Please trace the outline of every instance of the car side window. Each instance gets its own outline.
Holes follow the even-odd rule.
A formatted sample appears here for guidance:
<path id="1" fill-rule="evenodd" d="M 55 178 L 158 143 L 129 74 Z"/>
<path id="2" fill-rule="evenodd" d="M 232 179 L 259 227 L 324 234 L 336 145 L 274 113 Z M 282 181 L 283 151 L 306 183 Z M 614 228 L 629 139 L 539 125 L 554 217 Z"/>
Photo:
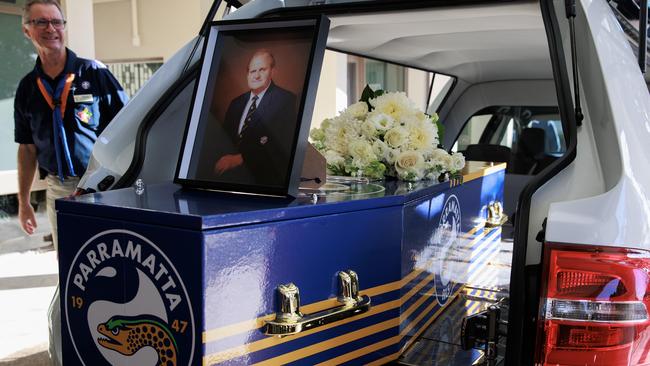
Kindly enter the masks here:
<path id="1" fill-rule="evenodd" d="M 551 155 L 558 157 L 562 156 L 566 150 L 566 144 L 563 133 L 561 120 L 560 120 L 558 115 L 540 115 L 528 123 L 527 128 L 540 128 L 545 130 L 545 153 Z"/>
<path id="2" fill-rule="evenodd" d="M 478 142 L 482 133 L 485 129 L 492 116 L 491 114 L 478 114 L 471 117 L 464 127 L 456 141 L 455 146 L 451 149 L 454 151 L 465 151 L 468 145 L 479 143 Z"/>
<path id="3" fill-rule="evenodd" d="M 452 148 L 453 152 L 463 152 L 468 160 L 507 162 L 509 172 L 519 174 L 535 174 L 561 156 L 566 152 L 566 145 L 558 107 L 506 106 L 492 106 L 480 110 L 468 119 Z"/>

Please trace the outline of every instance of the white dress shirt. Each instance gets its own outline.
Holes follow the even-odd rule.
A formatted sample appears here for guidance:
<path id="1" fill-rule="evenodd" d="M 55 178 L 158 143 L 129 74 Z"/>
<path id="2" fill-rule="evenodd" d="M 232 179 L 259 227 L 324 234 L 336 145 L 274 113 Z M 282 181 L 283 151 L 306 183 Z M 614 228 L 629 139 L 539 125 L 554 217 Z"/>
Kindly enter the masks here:
<path id="1" fill-rule="evenodd" d="M 240 134 L 244 125 L 244 122 L 249 110 L 251 105 L 253 101 L 253 97 L 256 95 L 251 91 L 249 97 L 249 99 L 245 106 L 243 113 L 240 119 L 240 122 L 238 128 L 237 133 Z M 256 109 L 260 104 L 262 99 L 268 89 L 268 86 L 267 88 L 258 94 L 257 93 L 258 98 L 256 102 Z"/>

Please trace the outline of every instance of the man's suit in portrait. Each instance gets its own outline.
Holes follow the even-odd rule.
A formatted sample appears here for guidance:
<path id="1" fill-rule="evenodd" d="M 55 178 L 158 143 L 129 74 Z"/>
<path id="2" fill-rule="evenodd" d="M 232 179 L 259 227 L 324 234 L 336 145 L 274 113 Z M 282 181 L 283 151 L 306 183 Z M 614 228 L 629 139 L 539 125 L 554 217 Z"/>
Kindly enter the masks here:
<path id="1" fill-rule="evenodd" d="M 239 128 L 242 117 L 247 111 L 246 106 L 251 96 L 251 91 L 247 92 L 233 99 L 228 108 L 224 120 L 224 129 L 232 142 L 231 150 L 223 152 L 217 159 L 226 154 L 241 154 L 243 159 L 243 165 L 223 173 L 220 179 L 235 183 L 279 186 L 284 184 L 287 173 L 297 121 L 296 96 L 291 92 L 271 83 L 251 116 L 250 122 L 245 125 L 240 133 Z"/>

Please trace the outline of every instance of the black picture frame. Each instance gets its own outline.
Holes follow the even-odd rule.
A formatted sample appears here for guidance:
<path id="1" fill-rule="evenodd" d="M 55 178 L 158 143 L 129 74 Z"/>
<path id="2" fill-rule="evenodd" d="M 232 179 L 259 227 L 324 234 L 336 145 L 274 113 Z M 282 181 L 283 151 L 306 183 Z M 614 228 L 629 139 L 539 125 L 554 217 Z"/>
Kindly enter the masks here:
<path id="1" fill-rule="evenodd" d="M 201 58 L 201 70 L 196 83 L 178 161 L 174 182 L 186 187 L 241 193 L 288 197 L 297 196 L 303 162 L 329 28 L 329 20 L 324 16 L 295 18 L 219 21 L 210 23 Z M 251 99 L 260 90 L 259 103 Z"/>

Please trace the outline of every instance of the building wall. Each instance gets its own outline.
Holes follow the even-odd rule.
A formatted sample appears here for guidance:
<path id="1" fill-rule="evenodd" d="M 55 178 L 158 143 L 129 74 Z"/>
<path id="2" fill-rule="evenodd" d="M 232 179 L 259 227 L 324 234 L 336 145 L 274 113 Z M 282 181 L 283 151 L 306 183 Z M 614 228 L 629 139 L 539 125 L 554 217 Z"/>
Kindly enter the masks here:
<path id="1" fill-rule="evenodd" d="M 209 1 L 155 0 L 133 0 L 137 7 L 137 35 L 133 33 L 132 0 L 94 0 L 95 58 L 104 61 L 161 59 L 166 60 L 170 57 L 181 47 L 198 34 L 200 27 L 209 8 Z M 70 1 L 88 1 L 86 0 L 66 0 Z"/>
<path id="2" fill-rule="evenodd" d="M 334 117 L 337 113 L 337 88 L 342 87 L 337 84 L 337 75 L 340 70 L 337 65 L 340 54 L 330 51 L 326 51 L 320 77 L 316 100 L 311 124 L 312 128 L 319 127 L 321 122 L 326 118 Z M 345 92 L 345 84 L 343 84 L 343 89 Z"/>
<path id="3" fill-rule="evenodd" d="M 158 59 L 167 60 L 182 46 L 198 34 L 199 29 L 212 3 L 210 0 L 193 1 L 171 0 L 135 0 L 137 6 L 140 46 L 133 45 L 133 37 L 131 15 L 131 0 L 94 0 L 94 17 L 95 57 L 103 62 Z M 336 83 L 337 68 L 336 53 L 327 51 L 319 84 L 320 85 L 312 120 L 318 125 L 324 118 L 333 117 L 336 113 Z M 90 1 L 88 0 L 65 0 L 69 1 Z"/>
<path id="4" fill-rule="evenodd" d="M 93 5 L 92 1 L 88 0 L 66 0 L 61 4 L 68 22 L 66 26 L 67 32 L 67 46 L 75 52 L 78 56 L 86 58 L 95 58 L 95 51 Z"/>
<path id="5" fill-rule="evenodd" d="M 425 111 L 427 106 L 429 90 L 429 73 L 424 71 L 413 69 L 408 69 L 407 74 L 407 83 L 406 92 L 410 99 L 414 101 L 420 110 Z"/>

